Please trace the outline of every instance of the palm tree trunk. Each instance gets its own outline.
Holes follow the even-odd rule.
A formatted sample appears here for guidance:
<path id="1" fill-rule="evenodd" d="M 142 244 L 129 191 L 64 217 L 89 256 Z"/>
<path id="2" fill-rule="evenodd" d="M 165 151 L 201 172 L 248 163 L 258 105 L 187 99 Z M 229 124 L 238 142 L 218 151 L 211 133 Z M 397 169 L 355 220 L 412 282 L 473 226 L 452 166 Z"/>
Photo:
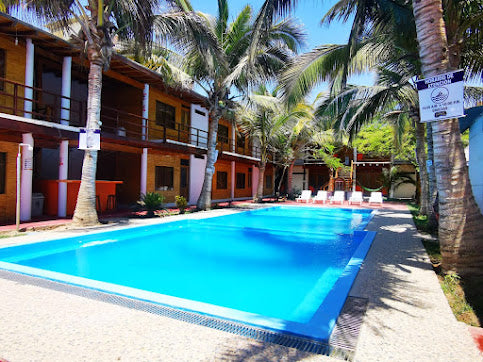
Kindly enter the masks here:
<path id="1" fill-rule="evenodd" d="M 428 175 L 426 163 L 426 154 L 424 145 L 425 135 L 425 125 L 419 121 L 419 117 L 415 117 L 416 137 L 416 158 L 419 166 L 420 182 L 420 208 L 419 213 L 422 215 L 428 215 L 430 208 L 429 180 Z"/>
<path id="2" fill-rule="evenodd" d="M 436 215 L 435 206 L 437 199 L 436 176 L 434 166 L 434 154 L 433 141 L 431 121 L 426 124 L 427 151 L 428 149 L 427 157 L 430 162 L 427 168 L 429 185 L 430 205 L 428 216 L 428 225 L 431 230 L 436 230 L 438 225 L 438 221 Z"/>
<path id="3" fill-rule="evenodd" d="M 218 123 L 221 116 L 215 107 L 215 111 L 211 113 L 215 115 L 214 116 L 209 125 L 208 143 L 207 154 L 207 160 L 205 169 L 204 180 L 201 192 L 199 198 L 197 202 L 197 208 L 200 210 L 209 210 L 211 206 L 212 181 L 215 170 L 215 165 L 217 157 L 217 152 L 216 148 L 217 140 Z"/>
<path id="4" fill-rule="evenodd" d="M 292 160 L 289 166 L 287 178 L 287 192 L 289 196 L 289 198 L 292 198 L 293 196 L 293 171 L 295 160 L 296 159 Z"/>
<path id="5" fill-rule="evenodd" d="M 285 164 L 282 169 L 282 173 L 280 179 L 278 183 L 277 190 L 277 191 L 280 196 L 280 190 L 284 180 L 285 175 L 287 168 L 287 167 Z"/>
<path id="6" fill-rule="evenodd" d="M 96 210 L 96 186 L 97 150 L 86 150 L 84 156 L 81 181 L 76 205 L 73 217 L 74 224 L 83 226 L 90 225 L 98 224 L 98 216 Z M 101 100 L 102 80 L 102 64 L 98 61 L 91 61 L 88 80 L 88 93 L 87 116 L 86 129 L 99 129 L 100 123 Z"/>
<path id="7" fill-rule="evenodd" d="M 433 132 L 434 156 L 437 186 L 439 197 L 439 208 L 440 216 L 438 233 L 442 256 L 442 267 L 445 272 L 455 272 L 465 276 L 472 275 L 481 275 L 483 271 L 483 218 L 473 196 L 459 131 L 458 119 L 432 122 Z M 424 76 L 429 77 L 446 72 L 449 68 L 448 51 L 441 0 L 413 0 L 413 7 L 418 37 L 420 57 Z"/>
<path id="8" fill-rule="evenodd" d="M 256 200 L 257 202 L 261 202 L 263 199 L 264 179 L 264 174 L 266 166 L 266 162 L 265 161 L 261 161 L 259 167 L 259 177 L 258 181 L 257 190 Z"/>

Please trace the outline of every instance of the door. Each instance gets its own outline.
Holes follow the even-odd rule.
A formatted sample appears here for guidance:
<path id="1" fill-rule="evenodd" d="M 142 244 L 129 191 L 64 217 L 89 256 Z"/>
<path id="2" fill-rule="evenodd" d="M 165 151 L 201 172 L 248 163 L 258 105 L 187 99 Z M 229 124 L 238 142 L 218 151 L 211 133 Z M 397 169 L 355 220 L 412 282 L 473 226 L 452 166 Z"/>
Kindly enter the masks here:
<path id="1" fill-rule="evenodd" d="M 182 196 L 186 198 L 186 200 L 189 200 L 189 160 L 183 159 L 181 159 L 180 176 L 180 196 Z"/>

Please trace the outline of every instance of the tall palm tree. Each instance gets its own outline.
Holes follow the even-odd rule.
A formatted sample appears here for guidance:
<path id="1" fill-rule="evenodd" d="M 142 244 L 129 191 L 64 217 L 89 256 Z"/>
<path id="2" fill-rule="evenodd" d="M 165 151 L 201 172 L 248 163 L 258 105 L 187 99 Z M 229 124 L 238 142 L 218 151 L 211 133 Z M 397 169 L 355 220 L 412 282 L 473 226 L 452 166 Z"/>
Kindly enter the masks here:
<path id="1" fill-rule="evenodd" d="M 483 262 L 483 217 L 474 199 L 469 178 L 466 162 L 459 132 L 458 119 L 451 119 L 442 121 L 432 122 L 434 150 L 434 156 L 439 197 L 439 239 L 443 260 L 443 267 L 447 272 L 451 271 L 466 275 L 481 275 Z M 428 0 L 423 2 L 413 0 L 413 9 L 419 44 L 419 50 L 423 75 L 429 77 L 447 72 L 450 68 L 449 52 L 441 0 Z"/>
<path id="2" fill-rule="evenodd" d="M 143 46 L 149 44 L 152 38 L 152 31 L 153 11 L 157 5 L 157 1 L 141 0 L 124 0 L 110 1 L 105 4 L 103 0 L 87 0 L 85 7 L 79 0 L 38 0 L 34 1 L 20 0 L 5 0 L 4 3 L 9 11 L 20 8 L 32 11 L 41 18 L 50 21 L 56 21 L 62 28 L 68 28 L 68 20 L 75 18 L 81 28 L 80 32 L 72 41 L 85 51 L 89 63 L 87 116 L 86 129 L 96 130 L 100 129 L 101 123 L 100 119 L 102 80 L 103 71 L 109 68 L 113 47 L 113 37 L 116 33 L 121 37 L 135 39 Z M 97 162 L 97 150 L 86 150 L 84 155 L 81 182 L 73 218 L 74 223 L 81 225 L 90 225 L 98 223 L 95 201 L 95 185 Z M 122 23 L 122 28 L 117 29 L 117 25 Z"/>
<path id="3" fill-rule="evenodd" d="M 424 37 L 425 43 L 419 43 L 419 56 L 417 60 L 422 63 L 423 74 L 438 74 L 448 70 L 448 49 L 451 49 L 451 59 L 461 59 L 459 66 L 467 66 L 467 74 L 481 74 L 481 47 L 477 45 L 481 41 L 482 13 L 481 1 L 475 0 L 464 1 L 454 0 L 444 1 L 448 9 L 460 6 L 470 7 L 474 12 L 469 11 L 461 12 L 466 18 L 459 17 L 446 28 L 442 18 L 441 0 L 413 1 L 414 18 L 408 3 L 403 1 L 348 0 L 339 2 L 329 14 L 328 19 L 341 18 L 346 20 L 350 13 L 355 13 L 355 18 L 351 38 L 345 50 L 340 50 L 341 57 L 321 57 L 317 54 L 327 52 L 328 47 L 312 52 L 311 57 L 317 61 L 304 63 L 298 61 L 298 67 L 306 74 L 290 86 L 301 95 L 315 82 L 331 76 L 334 85 L 343 85 L 350 71 L 357 71 L 362 67 L 357 55 L 358 48 L 363 46 L 367 35 L 381 35 L 380 29 L 385 29 L 394 37 L 401 38 L 401 30 L 412 29 L 416 26 L 419 37 Z M 443 267 L 447 270 L 456 270 L 464 274 L 477 272 L 477 263 L 481 263 L 483 251 L 475 245 L 475 240 L 481 239 L 481 215 L 473 198 L 456 121 L 443 121 L 436 125 L 433 121 L 434 162 L 437 173 L 437 187 L 440 192 L 439 202 L 440 206 L 440 241 L 443 246 Z M 410 34 L 405 34 L 402 38 L 413 42 L 415 37 Z M 409 56 L 416 51 L 416 47 L 407 47 Z M 447 30 L 452 43 L 447 44 L 445 30 Z M 435 69 L 427 70 L 428 64 L 436 64 Z M 340 49 L 335 46 L 331 46 L 331 54 Z M 411 26 L 401 26 L 400 21 L 406 21 Z M 399 10 L 406 16 L 394 16 Z M 438 35 L 431 41 L 432 32 Z M 466 46 L 461 47 L 461 38 Z M 424 12 L 431 8 L 430 14 Z M 426 28 L 421 28 L 422 24 L 426 24 Z M 452 179 L 454 187 L 450 187 Z M 436 61 L 440 57 L 444 60 Z M 381 12 L 385 8 L 389 10 Z"/>
<path id="4" fill-rule="evenodd" d="M 313 117 L 312 107 L 302 104 L 289 108 L 283 103 L 281 98 L 277 94 L 277 90 L 269 92 L 265 86 L 261 85 L 256 91 L 249 95 L 247 103 L 238 107 L 237 118 L 242 133 L 250 137 L 260 149 L 259 176 L 256 198 L 260 202 L 263 196 L 263 184 L 265 168 L 269 160 L 270 154 L 277 151 L 276 147 L 277 141 L 284 137 L 289 141 L 294 142 L 295 134 L 300 134 L 307 123 L 311 121 Z"/>
<path id="5" fill-rule="evenodd" d="M 229 23 L 229 12 L 227 0 L 218 0 L 218 15 L 214 18 L 205 14 L 195 12 L 190 3 L 184 0 L 175 0 L 172 5 L 172 11 L 162 19 L 157 20 L 156 24 L 162 33 L 167 34 L 169 40 L 174 41 L 176 45 L 181 45 L 186 54 L 186 65 L 184 69 L 207 94 L 207 105 L 210 117 L 208 137 L 207 158 L 203 185 L 197 204 L 197 208 L 205 210 L 211 208 L 211 197 L 212 179 L 217 155 L 216 148 L 218 125 L 219 121 L 226 113 L 234 110 L 234 99 L 247 92 L 248 88 L 255 83 L 270 81 L 300 46 L 304 36 L 299 26 L 291 19 L 273 23 L 273 10 L 278 8 L 270 1 L 266 1 L 259 14 L 253 18 L 252 8 L 247 6 Z"/>

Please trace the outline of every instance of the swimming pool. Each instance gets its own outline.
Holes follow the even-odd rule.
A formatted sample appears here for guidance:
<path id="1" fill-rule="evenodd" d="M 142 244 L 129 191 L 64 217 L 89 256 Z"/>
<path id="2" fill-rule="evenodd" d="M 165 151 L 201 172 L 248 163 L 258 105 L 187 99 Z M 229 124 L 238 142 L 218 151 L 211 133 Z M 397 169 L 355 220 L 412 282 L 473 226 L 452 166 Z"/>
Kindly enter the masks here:
<path id="1" fill-rule="evenodd" d="M 371 210 L 325 209 L 283 206 L 197 220 L 187 220 L 92 234 L 0 249 L 0 268 L 136 298 L 267 329 L 327 342 L 354 279 L 374 237 L 374 232 L 362 231 L 372 216 Z"/>

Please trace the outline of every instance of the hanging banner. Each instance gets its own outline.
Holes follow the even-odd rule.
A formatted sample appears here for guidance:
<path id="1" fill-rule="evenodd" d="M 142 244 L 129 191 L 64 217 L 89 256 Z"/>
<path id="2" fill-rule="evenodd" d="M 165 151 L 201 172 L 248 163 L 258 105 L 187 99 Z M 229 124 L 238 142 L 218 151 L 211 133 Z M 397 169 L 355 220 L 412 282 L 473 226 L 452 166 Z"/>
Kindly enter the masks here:
<path id="1" fill-rule="evenodd" d="M 88 129 L 82 128 L 80 129 L 79 138 L 79 144 L 78 149 L 83 150 L 100 150 L 100 130 L 98 129 Z"/>
<path id="2" fill-rule="evenodd" d="M 463 117 L 464 115 L 464 83 L 463 79 L 464 73 L 463 69 L 457 71 L 451 72 L 420 80 L 416 82 L 419 97 L 420 117 L 420 122 L 428 122 Z"/>

